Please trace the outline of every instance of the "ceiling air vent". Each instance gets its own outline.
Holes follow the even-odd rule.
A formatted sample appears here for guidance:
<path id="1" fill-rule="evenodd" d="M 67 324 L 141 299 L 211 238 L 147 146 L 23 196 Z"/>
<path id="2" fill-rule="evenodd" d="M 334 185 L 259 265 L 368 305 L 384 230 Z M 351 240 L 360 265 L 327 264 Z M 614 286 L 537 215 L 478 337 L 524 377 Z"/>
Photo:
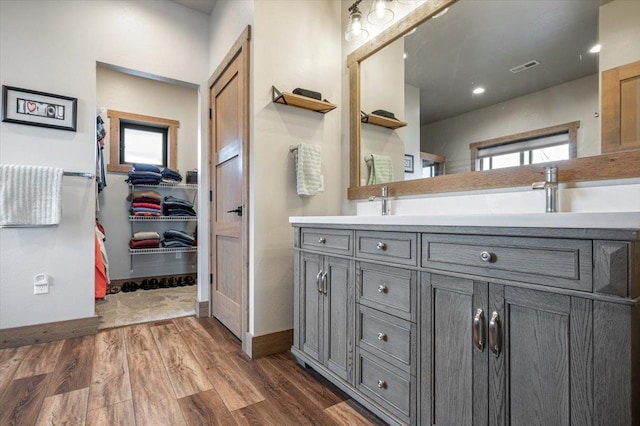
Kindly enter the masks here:
<path id="1" fill-rule="evenodd" d="M 528 62 L 517 66 L 510 69 L 511 72 L 515 74 L 520 72 L 534 67 L 540 65 L 540 64 L 541 63 L 536 60 L 532 60 Z"/>

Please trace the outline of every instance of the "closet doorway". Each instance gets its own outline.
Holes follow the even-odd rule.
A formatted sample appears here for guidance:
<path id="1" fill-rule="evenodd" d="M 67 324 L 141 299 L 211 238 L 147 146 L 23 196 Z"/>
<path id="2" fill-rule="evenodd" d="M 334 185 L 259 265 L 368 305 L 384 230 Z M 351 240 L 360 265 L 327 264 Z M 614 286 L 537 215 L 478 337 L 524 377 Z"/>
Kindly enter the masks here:
<path id="1" fill-rule="evenodd" d="M 210 185 L 212 196 L 210 237 L 211 251 L 211 313 L 242 341 L 248 325 L 247 305 L 248 295 L 248 202 L 249 94 L 249 51 L 250 27 L 247 27 L 218 67 L 209 80 L 210 130 Z"/>
<path id="2" fill-rule="evenodd" d="M 198 85 L 173 80 L 99 62 L 96 67 L 96 84 L 97 114 L 104 122 L 107 133 L 102 150 L 106 172 L 106 186 L 100 191 L 96 208 L 96 217 L 104 229 L 110 283 L 105 297 L 96 300 L 96 314 L 100 316 L 99 328 L 107 328 L 190 315 L 194 315 L 197 296 L 197 247 L 177 247 L 169 241 L 175 233 L 164 234 L 173 230 L 193 236 L 197 224 L 196 217 L 187 217 L 182 213 L 173 214 L 164 198 L 172 197 L 189 202 L 198 213 L 197 196 L 199 189 L 197 184 L 186 185 L 186 172 L 198 167 L 199 102 Z M 111 137 L 120 135 L 117 122 L 146 122 L 154 118 L 159 127 L 165 122 L 174 124 L 175 129 L 169 131 L 167 159 L 172 168 L 180 173 L 182 182 L 132 187 L 126 182 L 130 165 L 121 164 L 111 147 Z M 129 196 L 134 192 L 156 193 L 162 210 L 159 217 L 132 217 L 133 201 Z M 130 250 L 135 233 L 157 233 L 160 241 L 156 248 Z M 145 207 L 152 202 L 153 195 L 145 199 Z"/>

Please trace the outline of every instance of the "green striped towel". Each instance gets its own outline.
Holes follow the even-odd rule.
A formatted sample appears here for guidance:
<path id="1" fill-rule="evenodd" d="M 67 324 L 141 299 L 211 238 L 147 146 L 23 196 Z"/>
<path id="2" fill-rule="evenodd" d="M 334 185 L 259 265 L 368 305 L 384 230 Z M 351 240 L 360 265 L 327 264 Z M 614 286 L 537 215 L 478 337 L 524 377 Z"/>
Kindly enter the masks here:
<path id="1" fill-rule="evenodd" d="M 318 193 L 321 187 L 321 146 L 305 144 L 302 143 L 297 145 L 297 150 L 295 151 L 296 167 L 297 191 L 297 195 L 314 195 Z"/>
<path id="2" fill-rule="evenodd" d="M 368 185 L 379 184 L 393 181 L 393 167 L 391 159 L 389 156 L 382 155 L 372 154 L 372 160 L 368 163 L 370 168 L 369 173 Z"/>

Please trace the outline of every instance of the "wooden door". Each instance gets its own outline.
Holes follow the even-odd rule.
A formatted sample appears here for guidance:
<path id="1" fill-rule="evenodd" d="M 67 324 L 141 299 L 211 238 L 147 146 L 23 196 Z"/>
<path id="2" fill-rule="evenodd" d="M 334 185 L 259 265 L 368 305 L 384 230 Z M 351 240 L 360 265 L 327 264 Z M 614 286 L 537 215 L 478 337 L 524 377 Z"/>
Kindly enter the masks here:
<path id="1" fill-rule="evenodd" d="M 212 257 L 211 313 L 241 340 L 247 324 L 246 311 L 246 284 L 248 279 L 247 242 L 247 207 L 248 171 L 246 154 L 248 150 L 248 39 L 248 27 L 209 81 L 210 93 L 210 172 L 212 199 L 210 240 Z"/>
<path id="2" fill-rule="evenodd" d="M 487 373 L 486 349 L 480 351 L 473 345 L 473 317 L 477 309 L 482 309 L 486 316 L 487 292 L 487 283 L 476 283 L 471 280 L 433 274 L 423 292 L 422 326 L 429 328 L 424 335 L 421 373 L 423 381 L 429 384 L 425 387 L 423 382 L 421 424 L 454 425 L 486 425 L 486 399 Z"/>
<path id="3" fill-rule="evenodd" d="M 344 380 L 350 381 L 352 374 L 353 350 L 353 325 L 355 321 L 353 314 L 355 307 L 355 293 L 353 287 L 353 265 L 351 261 L 327 256 L 325 263 L 325 283 L 323 283 L 324 301 L 323 313 L 324 317 L 324 364 L 333 372 Z"/>
<path id="4" fill-rule="evenodd" d="M 301 318 L 300 319 L 300 348 L 303 352 L 319 362 L 323 361 L 320 359 L 321 347 L 322 325 L 322 308 L 323 294 L 321 291 L 320 281 L 323 270 L 323 257 L 317 254 L 301 252 L 300 272 L 301 280 L 299 289 L 300 293 L 299 298 Z"/>
<path id="5" fill-rule="evenodd" d="M 542 424 L 557 425 L 586 424 L 591 422 L 592 378 L 591 342 L 592 316 L 591 302 L 585 299 L 577 298 L 534 290 L 490 284 L 490 311 L 500 314 L 503 342 L 499 357 L 489 352 L 489 365 L 490 423 L 498 425 L 519 425 Z"/>

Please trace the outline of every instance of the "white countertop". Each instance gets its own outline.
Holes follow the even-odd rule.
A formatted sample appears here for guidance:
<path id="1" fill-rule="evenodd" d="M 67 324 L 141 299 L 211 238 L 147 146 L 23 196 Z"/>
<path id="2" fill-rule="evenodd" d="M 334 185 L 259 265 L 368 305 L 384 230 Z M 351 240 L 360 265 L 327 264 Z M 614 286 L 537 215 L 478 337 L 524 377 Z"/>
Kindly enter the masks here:
<path id="1" fill-rule="evenodd" d="M 479 214 L 457 215 L 401 215 L 379 216 L 291 216 L 288 221 L 293 224 L 313 224 L 376 225 L 409 225 L 432 226 L 470 226 L 564 228 L 624 229 L 640 229 L 640 212 L 607 212 L 603 213 L 545 213 L 517 214 Z"/>

